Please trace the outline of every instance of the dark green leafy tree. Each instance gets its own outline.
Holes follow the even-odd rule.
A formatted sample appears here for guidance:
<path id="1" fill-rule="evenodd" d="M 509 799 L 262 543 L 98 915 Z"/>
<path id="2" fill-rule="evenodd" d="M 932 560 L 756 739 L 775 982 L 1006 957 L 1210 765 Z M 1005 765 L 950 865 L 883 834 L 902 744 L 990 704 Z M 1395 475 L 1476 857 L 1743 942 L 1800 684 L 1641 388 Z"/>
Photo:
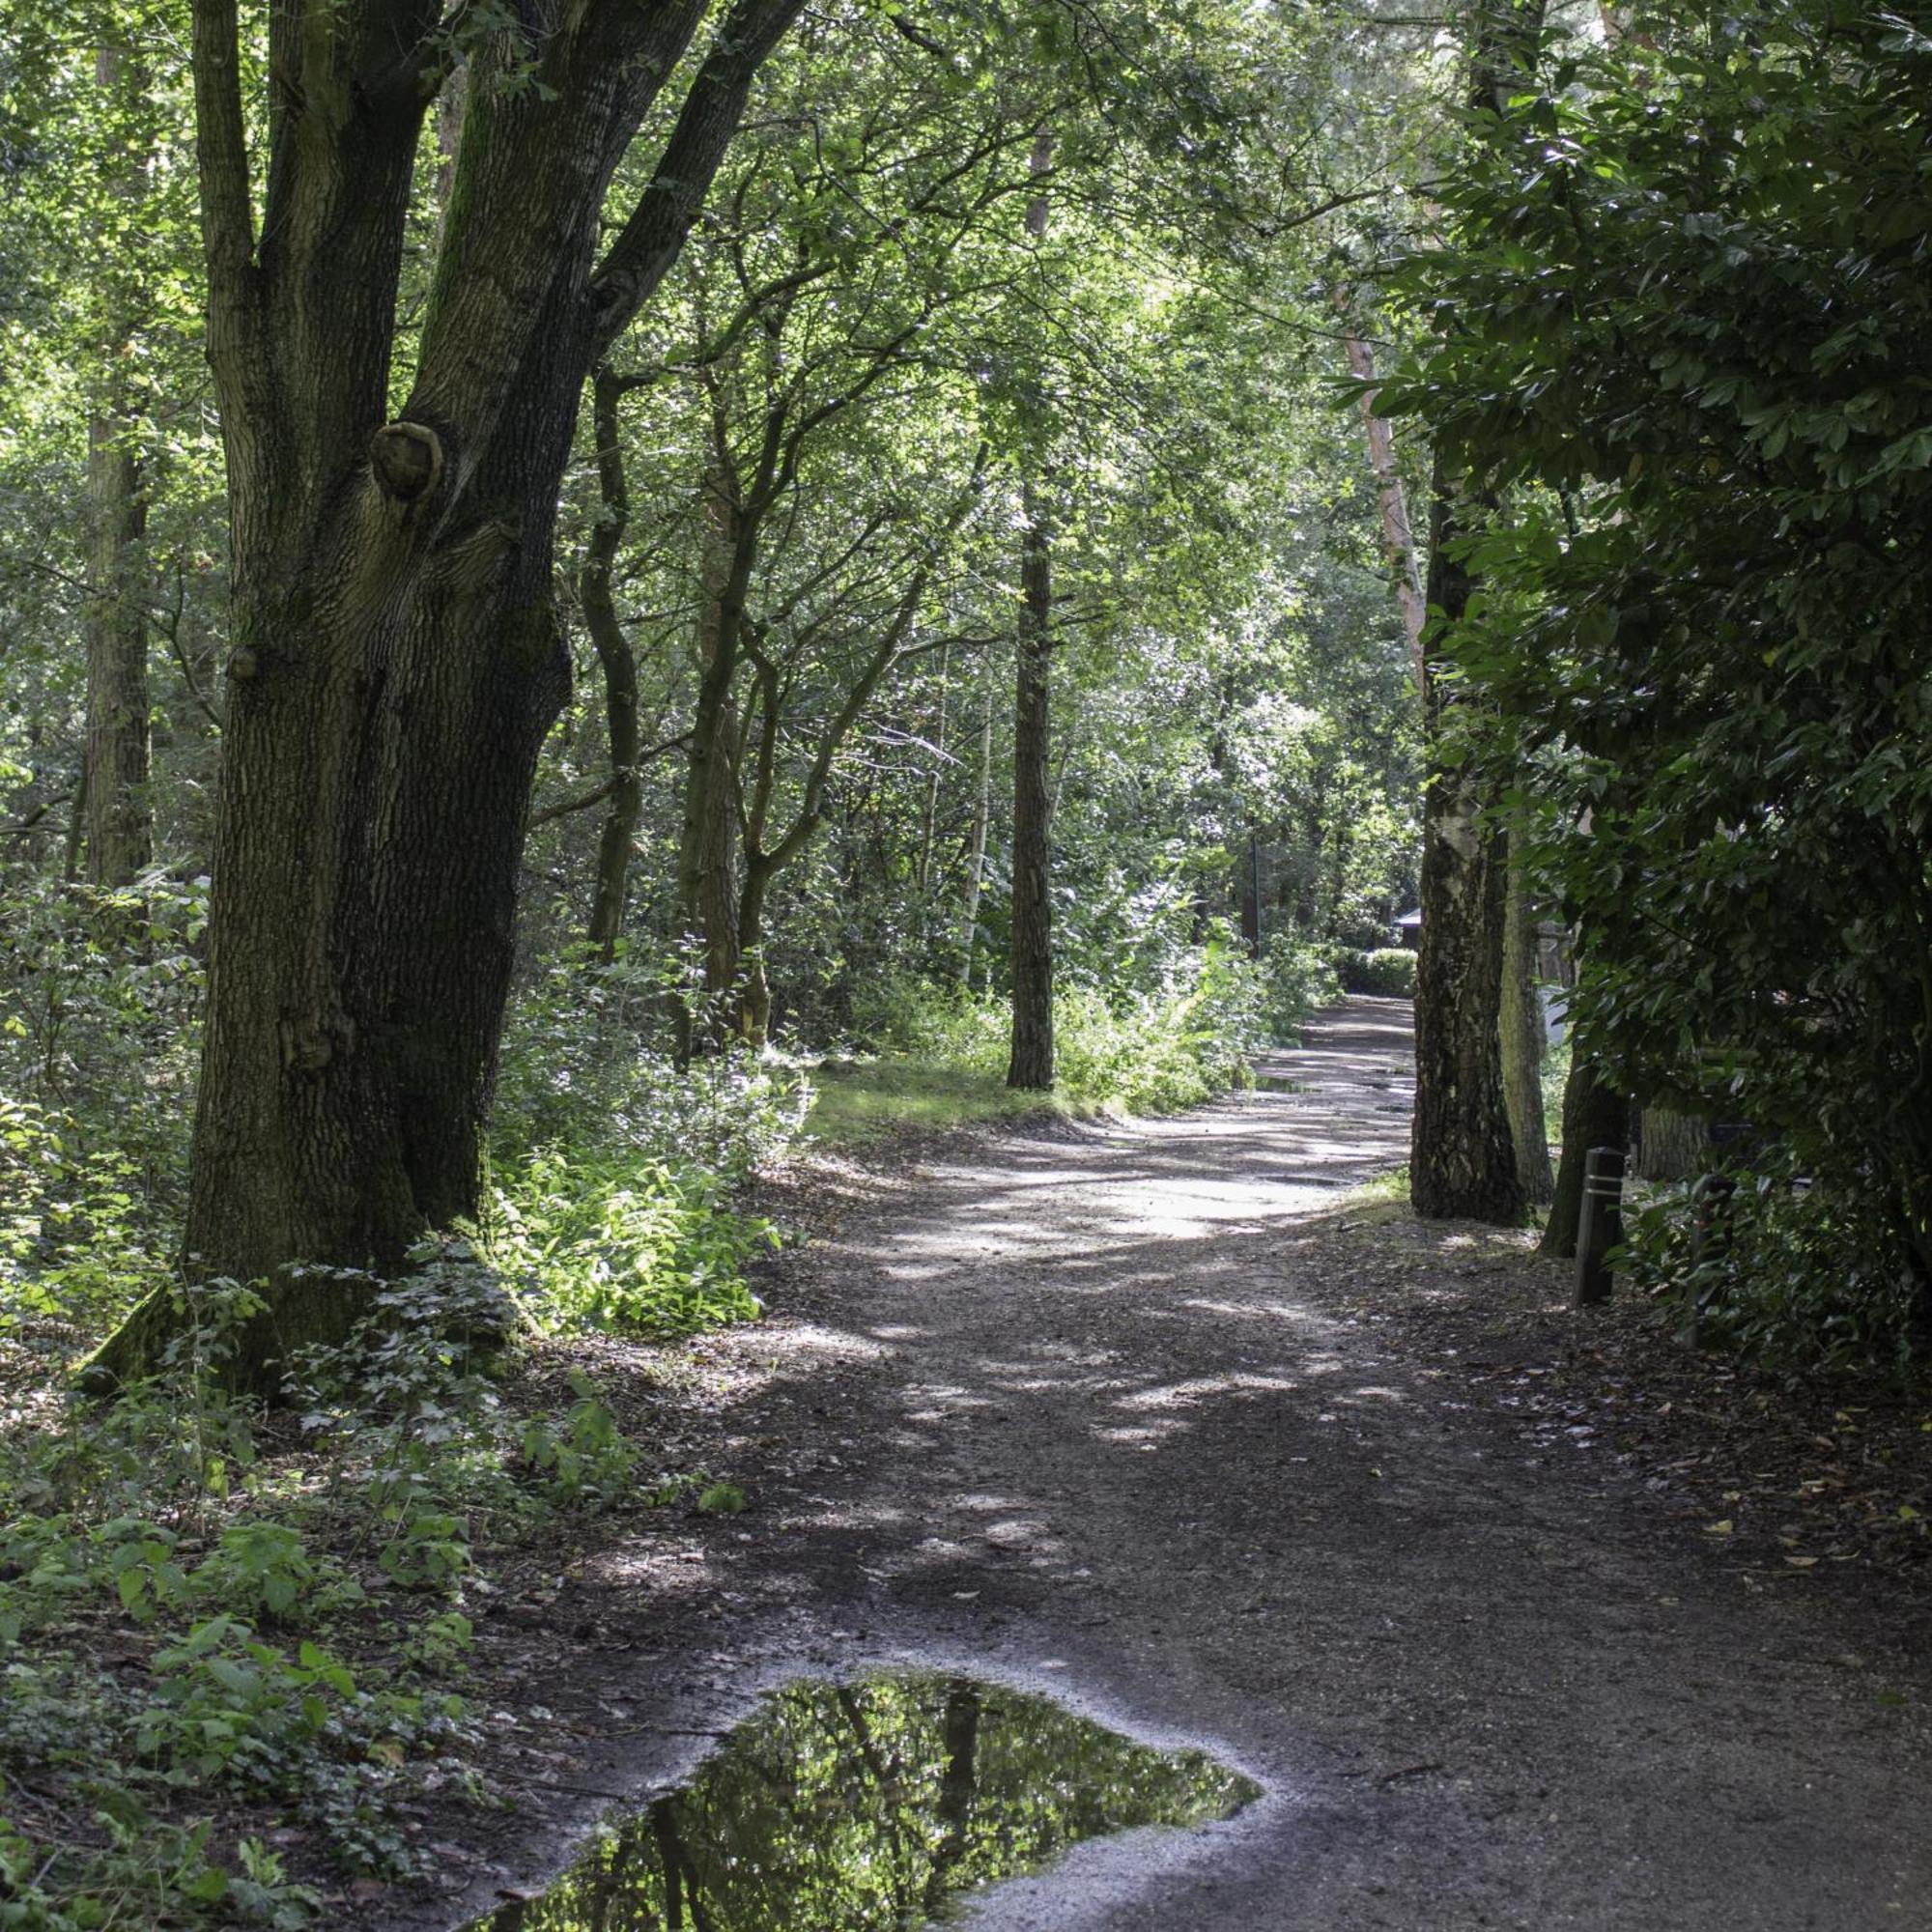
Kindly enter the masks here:
<path id="1" fill-rule="evenodd" d="M 1925 111 L 1932 45 L 1906 22 L 1834 0 L 1795 1 L 1645 23 L 1611 52 L 1579 55 L 1525 114 L 1523 139 L 1477 150 L 1442 191 L 1452 226 L 1406 278 L 1439 323 L 1438 346 L 1403 378 L 1400 399 L 1488 489 L 1518 494 L 1458 551 L 1485 585 L 1449 641 L 1461 676 L 1501 716 L 1504 757 L 1529 756 L 1544 863 L 1584 935 L 1583 1039 L 1636 1100 L 1752 1122 L 1786 1143 L 1850 1222 L 1885 1230 L 1893 1310 L 1932 1314 L 1932 700 L 1926 655 L 1932 421 L 1918 360 L 1928 324 Z"/>

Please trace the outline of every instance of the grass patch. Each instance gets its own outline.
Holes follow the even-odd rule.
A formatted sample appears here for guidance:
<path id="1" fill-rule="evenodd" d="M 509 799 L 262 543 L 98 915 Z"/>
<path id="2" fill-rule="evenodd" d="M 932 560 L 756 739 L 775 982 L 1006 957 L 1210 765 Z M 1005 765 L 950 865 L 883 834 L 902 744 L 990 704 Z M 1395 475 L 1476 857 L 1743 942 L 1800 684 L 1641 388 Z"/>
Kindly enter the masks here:
<path id="1" fill-rule="evenodd" d="M 814 1097 L 806 1121 L 806 1133 L 824 1143 L 848 1145 L 867 1142 L 905 1129 L 935 1129 L 987 1121 L 1054 1115 L 1065 1118 L 1091 1116 L 1098 1107 L 1074 1103 L 1061 1094 L 1009 1090 L 995 1073 L 952 1065 L 931 1065 L 894 1055 L 830 1063 L 813 1070 Z"/>
<path id="2" fill-rule="evenodd" d="M 1409 1166 L 1406 1164 L 1371 1178 L 1350 1188 L 1343 1198 L 1341 1208 L 1349 1211 L 1379 1208 L 1399 1208 L 1406 1213 L 1409 1206 L 1410 1175 Z"/>

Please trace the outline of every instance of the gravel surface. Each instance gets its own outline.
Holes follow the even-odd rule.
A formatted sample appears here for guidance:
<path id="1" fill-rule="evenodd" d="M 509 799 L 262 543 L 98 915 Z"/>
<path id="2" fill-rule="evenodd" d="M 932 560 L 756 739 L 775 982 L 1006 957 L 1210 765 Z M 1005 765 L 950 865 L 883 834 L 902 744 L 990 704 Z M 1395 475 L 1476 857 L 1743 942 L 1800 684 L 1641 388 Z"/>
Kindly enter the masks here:
<path id="1" fill-rule="evenodd" d="M 937 1138 L 894 1160 L 820 1170 L 813 1199 L 840 1194 L 838 1231 L 782 1260 L 769 1284 L 774 1320 L 697 1350 L 666 1414 L 675 1449 L 746 1487 L 747 1514 L 673 1524 L 585 1559 L 531 1615 L 580 1645 L 568 1664 L 497 1618 L 478 1665 L 494 1693 L 537 1704 L 549 1729 L 527 1747 L 529 1802 L 469 1873 L 465 1912 L 556 1866 L 610 1795 L 673 1782 L 761 1687 L 798 1673 L 927 1662 L 1040 1688 L 1153 1742 L 1200 1742 L 1261 1781 L 1268 1796 L 1236 1820 L 1195 1835 L 1090 1843 L 1050 1874 L 990 1892 L 970 1921 L 982 1932 L 1262 1932 L 1262 1928 L 1932 1928 L 1925 1618 L 1918 1585 L 1861 1563 L 1770 1553 L 1747 1562 L 1730 1527 L 1687 1519 L 1743 1505 L 1681 1490 L 1582 1409 L 1516 1397 L 1591 1344 L 1560 1277 L 1512 1233 L 1416 1224 L 1352 1188 L 1406 1158 L 1410 1081 L 1406 1005 L 1354 999 L 1264 1070 L 1264 1089 L 1166 1122 L 1021 1128 Z M 388 1922 L 457 1923 L 455 1904 Z"/>

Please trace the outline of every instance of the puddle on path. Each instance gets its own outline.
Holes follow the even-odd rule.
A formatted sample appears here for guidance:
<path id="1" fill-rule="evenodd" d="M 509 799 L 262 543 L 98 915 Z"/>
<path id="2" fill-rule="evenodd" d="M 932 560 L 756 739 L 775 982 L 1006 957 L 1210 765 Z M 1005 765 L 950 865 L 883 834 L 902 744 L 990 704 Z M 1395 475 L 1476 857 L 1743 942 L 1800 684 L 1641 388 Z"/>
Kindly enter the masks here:
<path id="1" fill-rule="evenodd" d="M 804 1681 L 768 1695 L 686 1787 L 601 1833 L 582 1859 L 537 1900 L 507 1905 L 471 1925 L 476 1932 L 902 1932 L 950 1918 L 949 1906 L 978 1888 L 1042 1867 L 1079 1840 L 1147 1825 L 1191 1828 L 1231 1816 L 1261 1794 L 1254 1783 L 1198 1751 L 1158 1751 L 1105 1729 L 1046 1699 L 966 1678 L 891 1673 L 848 1685 Z"/>

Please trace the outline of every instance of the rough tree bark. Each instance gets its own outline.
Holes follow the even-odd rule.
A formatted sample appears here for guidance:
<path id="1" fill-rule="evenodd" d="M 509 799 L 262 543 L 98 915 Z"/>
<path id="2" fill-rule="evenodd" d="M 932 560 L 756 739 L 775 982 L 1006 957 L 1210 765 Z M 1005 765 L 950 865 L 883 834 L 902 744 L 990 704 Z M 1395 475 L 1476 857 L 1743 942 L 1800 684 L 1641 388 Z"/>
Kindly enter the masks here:
<path id="1" fill-rule="evenodd" d="M 1050 777 L 1051 541 L 1043 505 L 1031 488 L 1026 494 L 1026 528 L 1023 532 L 1015 694 L 1011 943 L 1012 1028 L 1007 1085 L 1014 1089 L 1045 1091 L 1054 1079 L 1053 987 L 1050 891 Z"/>
<path id="2" fill-rule="evenodd" d="M 740 121 L 752 81 L 802 0 L 733 0 L 690 81 L 648 186 L 597 258 L 611 175 L 705 15 L 702 0 L 533 6 L 444 21 L 437 0 L 282 0 L 269 22 L 267 178 L 257 232 L 235 0 L 193 0 L 193 44 L 212 365 L 222 412 L 231 520 L 233 615 L 211 928 L 207 1030 L 185 1242 L 191 1270 L 268 1282 L 269 1312 L 242 1335 L 230 1373 L 239 1385 L 272 1391 L 291 1347 L 341 1338 L 366 1298 L 345 1269 L 395 1270 L 423 1235 L 473 1210 L 510 965 L 519 862 L 537 751 L 568 690 L 552 565 L 556 500 L 587 374 L 663 278 Z M 408 382 L 392 383 L 400 271 L 424 116 L 446 80 L 454 42 L 469 62 L 467 100 L 443 232 Z M 152 1301 L 105 1348 L 101 1376 L 146 1367 L 171 1318 Z"/>
<path id="3" fill-rule="evenodd" d="M 1486 792 L 1468 768 L 1433 759 L 1424 801 L 1424 842 L 1415 1012 L 1416 1097 L 1411 1146 L 1411 1205 L 1425 1218 L 1469 1218 L 1508 1225 L 1520 1218 L 1524 1206 L 1504 1087 L 1500 1030 L 1506 889 L 1505 841 L 1488 818 Z M 1428 602 L 1446 627 L 1460 620 L 1468 602 L 1471 581 L 1451 551 L 1456 534 L 1449 486 L 1438 476 L 1434 517 Z M 1432 751 L 1442 742 L 1450 698 L 1433 666 L 1425 691 L 1425 727 Z"/>
<path id="4" fill-rule="evenodd" d="M 1506 881 L 1505 842 L 1492 826 L 1488 790 L 1469 766 L 1441 756 L 1456 698 L 1434 664 L 1425 663 L 1424 722 L 1428 753 L 1416 1004 L 1416 1099 L 1410 1169 L 1412 1205 L 1424 1218 L 1470 1218 L 1511 1225 L 1524 1208 L 1503 1080 L 1500 1028 Z M 1474 14 L 1471 100 L 1474 106 L 1506 117 L 1512 98 L 1535 71 L 1542 22 L 1542 0 L 1485 0 Z M 1455 551 L 1468 508 L 1460 481 L 1438 447 L 1433 479 L 1428 607 L 1447 634 L 1463 616 L 1474 585 Z"/>
<path id="5" fill-rule="evenodd" d="M 1634 1170 L 1637 1177 L 1647 1181 L 1664 1182 L 1691 1180 L 1707 1171 L 1711 1164 L 1709 1123 L 1702 1119 L 1658 1107 L 1646 1107 L 1641 1111 Z"/>

